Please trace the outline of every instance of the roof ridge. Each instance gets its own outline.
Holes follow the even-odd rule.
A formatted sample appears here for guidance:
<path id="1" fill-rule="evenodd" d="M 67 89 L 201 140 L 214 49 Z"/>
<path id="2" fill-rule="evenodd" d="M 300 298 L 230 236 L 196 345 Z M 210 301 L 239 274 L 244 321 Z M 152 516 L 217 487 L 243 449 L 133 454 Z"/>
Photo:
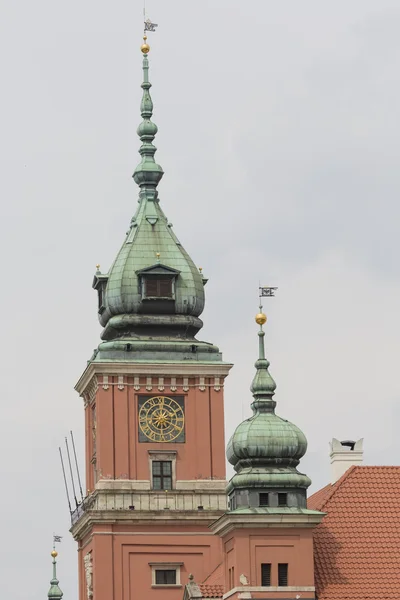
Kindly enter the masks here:
<path id="1" fill-rule="evenodd" d="M 223 561 L 221 561 L 207 576 L 202 583 L 202 584 L 206 584 L 207 580 L 216 572 L 223 563 Z M 210 584 L 213 585 L 220 585 L 218 584 Z"/>
<path id="2" fill-rule="evenodd" d="M 358 468 L 365 469 L 383 469 L 381 468 L 387 469 L 391 469 L 393 468 L 398 469 L 399 467 L 399 465 L 389 465 L 386 464 L 382 465 L 352 465 L 355 466 Z"/>
<path id="3" fill-rule="evenodd" d="M 354 470 L 359 467 L 357 465 L 353 465 L 333 484 L 331 484 L 331 490 L 324 498 L 321 505 L 315 510 L 320 510 L 326 506 L 326 505 L 337 491 L 341 488 L 343 484 Z M 319 490 L 315 493 L 318 493 L 320 490 Z M 323 489 L 325 488 L 321 488 L 321 491 Z"/>

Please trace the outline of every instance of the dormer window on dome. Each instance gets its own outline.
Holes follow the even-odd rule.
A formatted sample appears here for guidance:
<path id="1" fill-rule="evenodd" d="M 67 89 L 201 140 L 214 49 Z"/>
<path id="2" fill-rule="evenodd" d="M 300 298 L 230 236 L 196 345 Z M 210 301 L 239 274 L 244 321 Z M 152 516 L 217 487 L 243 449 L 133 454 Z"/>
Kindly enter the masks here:
<path id="1" fill-rule="evenodd" d="M 179 271 L 165 265 L 159 263 L 136 272 L 139 278 L 141 295 L 143 301 L 166 300 L 175 300 L 175 283 L 176 279 L 179 275 Z"/>
<path id="2" fill-rule="evenodd" d="M 98 314 L 100 315 L 104 312 L 105 308 L 105 304 L 104 299 L 106 287 L 109 276 L 101 274 L 99 270 L 95 274 L 93 282 L 92 287 L 97 290 L 98 294 Z"/>
<path id="3" fill-rule="evenodd" d="M 157 277 L 159 278 L 146 277 L 144 281 L 143 297 L 147 299 L 152 298 L 173 298 L 173 282 L 172 278 L 168 277 Z"/>

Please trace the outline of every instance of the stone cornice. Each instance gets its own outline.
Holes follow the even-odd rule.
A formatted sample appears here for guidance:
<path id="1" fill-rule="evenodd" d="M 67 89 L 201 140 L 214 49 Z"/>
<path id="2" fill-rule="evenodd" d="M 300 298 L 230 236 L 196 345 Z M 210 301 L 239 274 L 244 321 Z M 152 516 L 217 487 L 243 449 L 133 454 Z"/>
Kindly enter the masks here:
<path id="1" fill-rule="evenodd" d="M 135 480 L 111 479 L 100 479 L 96 484 L 96 491 L 103 493 L 114 493 L 118 492 L 122 493 L 129 492 L 152 494 L 160 495 L 162 493 L 158 490 L 152 490 L 150 480 L 143 480 L 139 481 Z M 168 495 L 180 494 L 187 493 L 187 491 L 197 491 L 201 493 L 222 493 L 225 495 L 227 481 L 218 479 L 199 479 L 195 480 L 177 480 L 174 489 L 169 491 Z M 148 453 L 157 453 L 157 450 L 153 450 Z M 176 451 L 171 452 L 176 454 Z M 163 454 L 168 453 L 164 451 Z"/>
<path id="2" fill-rule="evenodd" d="M 216 534 L 222 536 L 236 529 L 288 528 L 314 528 L 323 520 L 324 513 L 303 514 L 299 513 L 265 514 L 253 514 L 245 515 L 241 514 L 237 515 L 229 513 L 225 513 L 215 522 L 211 524 L 210 529 Z"/>
<path id="3" fill-rule="evenodd" d="M 137 376 L 146 377 L 150 376 L 167 377 L 209 377 L 222 378 L 227 376 L 233 365 L 228 363 L 219 363 L 215 364 L 211 363 L 187 362 L 175 363 L 143 363 L 111 362 L 90 362 L 75 386 L 75 390 L 82 396 L 85 392 L 92 381 L 97 375 L 116 376 Z"/>
<path id="4" fill-rule="evenodd" d="M 116 510 L 94 511 L 88 510 L 79 519 L 75 524 L 73 524 L 70 530 L 75 540 L 82 540 L 89 534 L 95 524 L 99 524 L 120 525 L 125 524 L 131 526 L 139 525 L 154 526 L 155 522 L 159 525 L 173 525 L 177 522 L 185 522 L 194 525 L 209 525 L 221 516 L 223 512 L 218 510 L 196 511 L 171 511 L 167 510 L 159 511 L 144 511 Z M 132 534 L 136 533 L 132 530 Z"/>

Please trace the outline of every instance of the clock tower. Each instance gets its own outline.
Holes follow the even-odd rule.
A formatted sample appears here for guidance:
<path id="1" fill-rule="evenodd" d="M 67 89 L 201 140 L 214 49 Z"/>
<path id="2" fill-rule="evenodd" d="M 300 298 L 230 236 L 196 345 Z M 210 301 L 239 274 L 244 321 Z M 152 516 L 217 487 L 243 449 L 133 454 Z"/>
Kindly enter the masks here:
<path id="1" fill-rule="evenodd" d="M 103 329 L 100 343 L 75 387 L 84 402 L 85 418 L 87 496 L 72 516 L 72 532 L 78 543 L 80 600 L 130 600 L 143 597 L 153 600 L 181 600 L 189 574 L 194 571 L 198 579 L 211 573 L 221 562 L 221 541 L 208 527 L 226 511 L 223 387 L 231 365 L 223 362 L 219 348 L 196 337 L 202 326 L 200 316 L 204 307 L 204 286 L 207 281 L 185 250 L 160 206 L 157 188 L 164 171 L 156 162 L 154 140 L 158 128 L 152 121 L 153 105 L 150 93 L 148 50 L 146 37 L 143 45 L 142 121 L 138 127 L 141 161 L 132 175 L 139 188 L 138 206 L 121 247 L 109 271 L 104 273 L 97 268 L 93 282 L 98 298 L 98 316 Z"/>

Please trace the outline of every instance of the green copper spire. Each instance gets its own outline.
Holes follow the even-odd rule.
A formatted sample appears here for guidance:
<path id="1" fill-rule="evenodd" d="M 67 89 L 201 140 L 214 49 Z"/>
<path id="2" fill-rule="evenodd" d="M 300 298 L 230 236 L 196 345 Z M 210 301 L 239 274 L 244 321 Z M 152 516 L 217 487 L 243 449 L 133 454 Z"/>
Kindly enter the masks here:
<path id="1" fill-rule="evenodd" d="M 154 156 L 157 149 L 153 144 L 154 139 L 158 129 L 156 125 L 151 120 L 153 112 L 153 104 L 150 93 L 151 84 L 149 81 L 149 65 L 148 56 L 149 48 L 145 38 L 145 42 L 142 46 L 143 58 L 143 82 L 141 86 L 143 90 L 143 95 L 141 103 L 141 115 L 143 120 L 136 131 L 142 143 L 139 152 L 142 158 L 140 163 L 135 170 L 133 176 L 136 183 L 140 186 L 141 190 L 140 196 L 145 195 L 148 200 L 157 200 L 158 194 L 156 188 L 163 175 L 163 171 L 160 165 L 155 162 Z"/>
<path id="2" fill-rule="evenodd" d="M 253 416 L 241 423 L 236 429 L 227 446 L 227 458 L 234 467 L 236 473 L 228 484 L 228 494 L 236 507 L 256 507 L 260 493 L 271 492 L 271 502 L 277 502 L 273 506 L 278 506 L 278 494 L 284 494 L 290 508 L 305 508 L 306 496 L 305 492 L 311 481 L 307 476 L 298 472 L 296 468 L 307 449 L 307 441 L 301 430 L 293 424 L 275 414 L 276 403 L 273 397 L 275 393 L 276 385 L 268 370 L 269 363 L 265 356 L 264 338 L 265 334 L 263 327 L 267 320 L 265 314 L 261 312 L 256 317 L 256 321 L 260 326 L 259 335 L 259 357 L 255 363 L 256 371 L 251 387 L 254 399 L 252 403 Z"/>
<path id="3" fill-rule="evenodd" d="M 250 389 L 253 394 L 254 400 L 251 406 L 254 411 L 273 412 L 277 403 L 273 399 L 276 387 L 276 383 L 271 376 L 268 370 L 270 364 L 265 355 L 264 339 L 265 335 L 262 325 L 266 323 L 266 317 L 264 313 L 262 313 L 262 308 L 260 305 L 260 312 L 256 317 L 256 322 L 260 325 L 260 329 L 258 333 L 259 339 L 259 359 L 255 362 L 256 372 Z"/>
<path id="4" fill-rule="evenodd" d="M 48 598 L 52 600 L 61 600 L 63 596 L 63 592 L 61 590 L 59 586 L 59 580 L 57 579 L 56 568 L 56 558 L 58 555 L 57 551 L 54 548 L 50 555 L 53 557 L 53 576 L 50 582 L 51 586 L 48 594 Z"/>
<path id="5" fill-rule="evenodd" d="M 205 304 L 204 287 L 206 280 L 194 263 L 176 235 L 171 222 L 167 218 L 160 205 L 157 187 L 163 175 L 163 170 L 155 161 L 156 148 L 153 144 L 158 127 L 152 122 L 153 102 L 150 94 L 149 65 L 148 55 L 150 48 L 145 38 L 142 46 L 143 80 L 141 85 L 143 92 L 140 108 L 142 120 L 137 130 L 141 143 L 140 150 L 141 160 L 132 177 L 140 189 L 138 206 L 121 247 L 108 273 L 103 273 L 97 268 L 92 285 L 98 293 L 98 310 L 99 320 L 104 329 L 101 336 L 103 340 L 92 359 L 98 362 L 105 360 L 125 360 L 130 362 L 151 360 L 167 362 L 194 360 L 204 362 L 221 362 L 222 358 L 218 348 L 194 338 L 203 326 L 200 316 Z"/>

